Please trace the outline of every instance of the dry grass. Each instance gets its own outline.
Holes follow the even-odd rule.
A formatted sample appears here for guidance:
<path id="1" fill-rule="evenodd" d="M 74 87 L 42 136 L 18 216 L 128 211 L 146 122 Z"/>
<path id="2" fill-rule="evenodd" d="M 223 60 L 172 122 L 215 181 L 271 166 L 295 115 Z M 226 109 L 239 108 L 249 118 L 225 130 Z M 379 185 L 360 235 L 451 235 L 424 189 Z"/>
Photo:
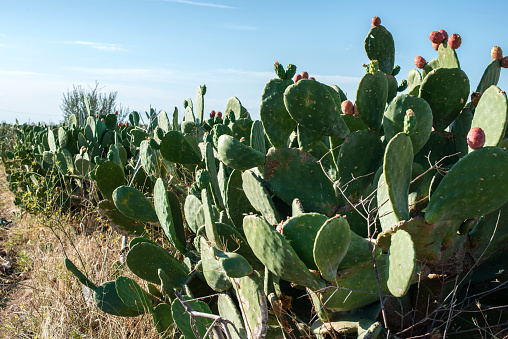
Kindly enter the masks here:
<path id="1" fill-rule="evenodd" d="M 150 316 L 146 315 L 133 318 L 125 318 L 108 315 L 98 309 L 92 301 L 87 303 L 82 291 L 82 285 L 64 267 L 64 248 L 67 255 L 81 270 L 85 270 L 92 281 L 98 284 L 115 278 L 115 270 L 111 267 L 120 255 L 120 236 L 107 230 L 84 232 L 77 221 L 54 218 L 50 220 L 32 216 L 24 216 L 15 222 L 9 231 L 9 238 L 3 245 L 11 257 L 18 257 L 9 284 L 3 284 L 9 300 L 0 310 L 1 323 L 0 330 L 0 338 L 159 338 Z M 130 275 L 129 269 L 124 269 L 123 275 Z M 61 238 L 61 245 L 57 239 Z"/>

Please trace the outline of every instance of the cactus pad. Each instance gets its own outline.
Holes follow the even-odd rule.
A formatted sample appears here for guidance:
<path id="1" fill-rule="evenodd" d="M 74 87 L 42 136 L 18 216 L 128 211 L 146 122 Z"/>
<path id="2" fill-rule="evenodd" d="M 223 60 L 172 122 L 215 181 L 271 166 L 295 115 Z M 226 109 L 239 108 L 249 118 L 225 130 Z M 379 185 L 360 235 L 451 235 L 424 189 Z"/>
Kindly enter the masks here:
<path id="1" fill-rule="evenodd" d="M 388 288 L 393 295 L 399 298 L 406 294 L 411 282 L 416 263 L 416 259 L 414 245 L 410 234 L 403 230 L 398 230 L 391 238 L 391 243 L 387 259 L 387 267 L 386 271 Z"/>

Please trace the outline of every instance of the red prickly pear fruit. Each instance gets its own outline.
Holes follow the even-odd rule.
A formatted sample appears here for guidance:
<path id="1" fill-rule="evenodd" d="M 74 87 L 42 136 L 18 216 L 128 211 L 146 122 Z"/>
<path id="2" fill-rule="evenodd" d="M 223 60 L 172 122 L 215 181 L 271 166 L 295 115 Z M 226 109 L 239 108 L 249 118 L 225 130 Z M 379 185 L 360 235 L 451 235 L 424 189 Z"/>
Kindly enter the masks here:
<path id="1" fill-rule="evenodd" d="M 283 224 L 284 223 L 281 223 L 276 226 L 276 231 L 281 234 L 282 234 Z"/>
<path id="2" fill-rule="evenodd" d="M 219 110 L 219 112 L 217 112 L 217 116 L 222 119 L 222 114 Z"/>
<path id="3" fill-rule="evenodd" d="M 436 51 L 438 51 L 439 45 L 441 44 L 433 43 L 432 42 L 433 49 Z"/>
<path id="4" fill-rule="evenodd" d="M 358 105 L 354 104 L 354 114 L 352 115 L 357 116 L 359 116 L 358 109 L 357 111 L 357 106 Z"/>
<path id="5" fill-rule="evenodd" d="M 118 116 L 118 111 L 115 110 L 114 115 Z"/>
<path id="6" fill-rule="evenodd" d="M 377 16 L 376 16 L 372 18 L 371 26 L 372 28 L 375 27 L 379 27 L 381 24 L 381 19 Z"/>
<path id="7" fill-rule="evenodd" d="M 216 114 L 217 113 L 213 110 L 211 110 L 210 114 L 210 118 L 214 118 Z"/>
<path id="8" fill-rule="evenodd" d="M 355 108 L 353 104 L 350 100 L 344 100 L 341 104 L 341 109 L 344 114 L 349 115 L 354 115 L 354 110 Z"/>
<path id="9" fill-rule="evenodd" d="M 459 34 L 454 33 L 454 34 L 451 35 L 448 40 L 448 46 L 452 49 L 458 49 L 461 45 L 461 38 Z"/>
<path id="10" fill-rule="evenodd" d="M 309 77 L 309 80 L 317 81 L 316 80 L 314 77 Z"/>
<path id="11" fill-rule="evenodd" d="M 300 80 L 302 79 L 302 75 L 300 74 L 296 74 L 293 79 L 294 81 L 294 83 L 296 83 Z"/>
<path id="12" fill-rule="evenodd" d="M 304 72 L 306 71 L 302 72 L 301 71 L 301 75 L 303 79 L 308 79 L 309 77 L 309 76 L 308 72 Z"/>
<path id="13" fill-rule="evenodd" d="M 129 122 L 125 122 L 124 125 L 125 127 L 129 127 L 130 125 L 130 123 Z"/>
<path id="14" fill-rule="evenodd" d="M 429 36 L 429 38 L 432 42 L 433 43 L 440 44 L 443 42 L 444 38 L 443 34 L 441 32 L 437 31 L 432 31 Z"/>
<path id="15" fill-rule="evenodd" d="M 486 139 L 484 131 L 482 129 L 478 127 L 473 127 L 468 133 L 467 138 L 467 142 L 470 148 L 475 149 L 477 149 L 483 147 Z"/>
<path id="16" fill-rule="evenodd" d="M 103 118 L 100 119 L 102 120 L 100 121 L 105 122 L 105 119 Z"/>
<path id="17" fill-rule="evenodd" d="M 494 46 L 491 50 L 491 57 L 495 60 L 501 60 L 503 59 L 503 55 L 502 50 L 499 46 Z"/>
<path id="18" fill-rule="evenodd" d="M 443 29 L 442 29 L 437 32 L 439 32 L 443 35 L 443 39 L 446 40 L 448 39 L 448 33 Z"/>
<path id="19" fill-rule="evenodd" d="M 123 123 L 119 122 L 118 125 L 118 127 L 122 127 L 123 125 Z"/>
<path id="20" fill-rule="evenodd" d="M 501 67 L 506 68 L 508 68 L 508 57 L 503 57 L 501 60 Z"/>
<path id="21" fill-rule="evenodd" d="M 97 118 L 99 118 L 99 115 L 97 114 L 94 116 Z"/>
<path id="22" fill-rule="evenodd" d="M 477 106 L 480 99 L 482 95 L 482 93 L 478 92 L 473 92 L 471 95 L 471 101 L 472 105 L 476 107 Z"/>
<path id="23" fill-rule="evenodd" d="M 427 64 L 426 60 L 422 57 L 421 56 L 417 56 L 416 58 L 415 56 L 414 62 L 415 66 L 420 69 L 423 69 L 426 64 Z"/>

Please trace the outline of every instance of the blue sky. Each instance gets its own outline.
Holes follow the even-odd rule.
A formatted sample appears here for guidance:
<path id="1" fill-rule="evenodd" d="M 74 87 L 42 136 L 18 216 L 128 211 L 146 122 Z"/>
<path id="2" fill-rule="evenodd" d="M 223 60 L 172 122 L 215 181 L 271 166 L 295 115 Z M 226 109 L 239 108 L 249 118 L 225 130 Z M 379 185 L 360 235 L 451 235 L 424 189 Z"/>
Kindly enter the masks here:
<path id="1" fill-rule="evenodd" d="M 361 65 L 368 62 L 363 46 L 373 16 L 378 15 L 395 38 L 396 62 L 402 69 L 397 79 L 402 80 L 413 66 L 414 56 L 421 55 L 429 61 L 437 56 L 427 36 L 433 30 L 445 29 L 449 33 L 460 33 L 463 44 L 457 51 L 462 67 L 469 77 L 473 91 L 490 59 L 491 46 L 500 45 L 508 55 L 508 28 L 506 21 L 508 2 L 499 0 L 495 5 L 484 6 L 476 1 L 446 1 L 432 5 L 424 2 L 376 1 L 312 1 L 168 0 L 97 0 L 79 1 L 1 0 L 0 23 L 0 121 L 61 121 L 62 94 L 76 85 L 87 87 L 99 82 L 104 92 L 118 91 L 118 102 L 132 110 L 147 111 L 150 106 L 170 112 L 177 106 L 183 115 L 183 99 L 194 98 L 197 85 L 206 84 L 205 110 L 223 111 L 229 97 L 237 96 L 254 118 L 258 118 L 261 94 L 267 81 L 274 77 L 273 62 L 278 61 L 285 66 L 290 62 L 298 66 L 298 72 L 307 71 L 319 81 L 340 86 L 353 102 L 358 82 L 365 72 Z M 502 70 L 499 86 L 508 90 L 508 70 Z"/>

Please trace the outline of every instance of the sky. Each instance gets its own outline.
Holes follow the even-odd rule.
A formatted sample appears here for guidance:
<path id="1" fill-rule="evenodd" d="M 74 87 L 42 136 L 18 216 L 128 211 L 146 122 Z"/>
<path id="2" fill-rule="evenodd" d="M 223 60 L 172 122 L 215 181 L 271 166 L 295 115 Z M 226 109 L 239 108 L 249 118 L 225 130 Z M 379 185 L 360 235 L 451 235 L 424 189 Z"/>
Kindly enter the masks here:
<path id="1" fill-rule="evenodd" d="M 0 0 L 0 122 L 58 122 L 62 120 L 62 95 L 77 85 L 92 89 L 97 81 L 103 93 L 118 92 L 117 103 L 139 112 L 149 111 L 150 107 L 172 113 L 176 106 L 183 118 L 183 101 L 188 98 L 194 99 L 197 85 L 206 84 L 205 111 L 223 111 L 229 98 L 236 95 L 255 119 L 259 119 L 259 108 L 264 85 L 275 76 L 273 65 L 276 60 L 284 66 L 290 63 L 297 65 L 297 72 L 306 71 L 317 80 L 330 85 L 338 85 L 353 102 L 358 84 L 365 71 L 361 64 L 369 62 L 363 46 L 373 16 L 380 16 L 383 24 L 392 34 L 395 40 L 396 58 L 395 63 L 402 66 L 397 81 L 406 78 L 416 56 L 421 55 L 429 61 L 437 56 L 428 37 L 431 31 L 445 29 L 449 34 L 460 33 L 463 44 L 457 51 L 462 68 L 469 77 L 472 92 L 476 88 L 485 68 L 491 62 L 490 49 L 497 44 L 508 53 L 508 26 L 506 20 L 508 1 L 497 1 L 495 5 L 486 6 L 476 1 L 444 1 L 437 3 L 386 1 L 333 1 L 149 0 L 94 0 L 80 1 Z M 504 90 L 508 89 L 508 70 L 503 68 L 498 86 Z"/>

